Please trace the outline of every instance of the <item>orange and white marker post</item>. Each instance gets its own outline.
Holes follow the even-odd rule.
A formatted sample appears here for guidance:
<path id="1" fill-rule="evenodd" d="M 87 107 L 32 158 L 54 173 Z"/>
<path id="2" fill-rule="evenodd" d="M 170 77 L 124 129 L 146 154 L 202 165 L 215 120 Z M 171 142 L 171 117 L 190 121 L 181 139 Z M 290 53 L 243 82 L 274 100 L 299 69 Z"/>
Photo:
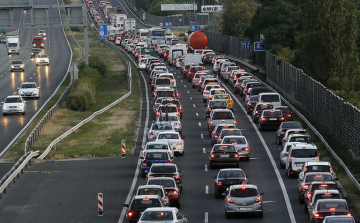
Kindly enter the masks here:
<path id="1" fill-rule="evenodd" d="M 122 158 L 125 158 L 125 140 L 121 140 L 121 146 Z"/>
<path id="2" fill-rule="evenodd" d="M 98 216 L 103 216 L 103 193 L 98 193 Z"/>

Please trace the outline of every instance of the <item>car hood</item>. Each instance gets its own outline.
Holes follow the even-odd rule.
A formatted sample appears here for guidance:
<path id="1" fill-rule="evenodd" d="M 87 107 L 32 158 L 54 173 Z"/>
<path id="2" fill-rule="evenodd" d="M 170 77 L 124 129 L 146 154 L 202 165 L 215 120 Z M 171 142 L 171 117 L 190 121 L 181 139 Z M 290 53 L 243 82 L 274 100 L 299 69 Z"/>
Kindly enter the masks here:
<path id="1" fill-rule="evenodd" d="M 38 89 L 36 88 L 26 88 L 22 89 L 18 89 L 21 91 L 24 92 L 32 92 Z"/>

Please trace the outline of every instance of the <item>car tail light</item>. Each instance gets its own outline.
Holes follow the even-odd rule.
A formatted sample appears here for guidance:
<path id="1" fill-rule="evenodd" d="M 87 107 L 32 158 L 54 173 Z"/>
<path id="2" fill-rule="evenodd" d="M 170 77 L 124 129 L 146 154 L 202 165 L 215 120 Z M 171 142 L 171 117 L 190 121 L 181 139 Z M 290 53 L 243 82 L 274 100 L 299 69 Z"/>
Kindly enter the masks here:
<path id="1" fill-rule="evenodd" d="M 233 120 L 233 124 L 236 124 L 238 122 L 235 120 Z"/>
<path id="2" fill-rule="evenodd" d="M 179 193 L 175 190 L 172 190 L 168 192 L 167 195 L 170 196 L 176 195 Z"/>
<path id="3" fill-rule="evenodd" d="M 283 131 L 279 134 L 284 135 L 285 132 Z"/>
<path id="4" fill-rule="evenodd" d="M 154 137 L 155 136 L 154 133 L 150 133 L 150 137 Z"/>
<path id="5" fill-rule="evenodd" d="M 228 203 L 230 203 L 234 204 L 234 202 L 231 197 L 227 197 L 226 199 Z"/>
<path id="6" fill-rule="evenodd" d="M 308 193 L 307 196 L 308 199 L 310 199 L 312 195 L 312 193 Z"/>
<path id="7" fill-rule="evenodd" d="M 319 156 L 317 156 L 317 161 L 321 161 L 319 159 Z"/>
<path id="8" fill-rule="evenodd" d="M 213 109 L 209 108 L 208 107 L 208 111 L 211 111 Z"/>
<path id="9" fill-rule="evenodd" d="M 352 216 L 352 213 L 348 212 L 350 213 L 345 214 L 348 216 Z"/>
<path id="10" fill-rule="evenodd" d="M 249 151 L 249 148 L 247 147 L 245 147 L 240 150 L 244 151 Z"/>
<path id="11" fill-rule="evenodd" d="M 176 179 L 180 179 L 180 177 L 176 175 L 176 176 L 173 177 Z"/>
<path id="12" fill-rule="evenodd" d="M 217 181 L 216 185 L 219 186 L 223 185 L 221 184 L 223 183 L 219 180 L 220 181 Z"/>
<path id="13" fill-rule="evenodd" d="M 245 86 L 241 86 L 241 88 L 245 88 Z"/>
<path id="14" fill-rule="evenodd" d="M 182 110 L 182 106 L 180 106 L 179 105 L 178 110 Z"/>
<path id="15" fill-rule="evenodd" d="M 210 124 L 213 124 L 213 120 L 210 120 Z"/>
<path id="16" fill-rule="evenodd" d="M 225 122 L 225 119 L 221 119 L 222 122 Z"/>
<path id="17" fill-rule="evenodd" d="M 333 171 L 331 165 L 329 168 L 330 168 L 330 172 L 332 175 Z"/>
<path id="18" fill-rule="evenodd" d="M 257 110 L 256 109 L 254 113 L 257 114 L 260 112 Z"/>
<path id="19" fill-rule="evenodd" d="M 244 93 L 247 93 L 248 89 L 246 89 L 245 88 Z"/>
<path id="20" fill-rule="evenodd" d="M 248 101 L 247 106 L 251 106 L 252 104 L 253 103 L 249 102 Z"/>
<path id="21" fill-rule="evenodd" d="M 284 121 L 285 119 L 285 117 L 280 117 L 280 119 L 279 117 L 280 121 Z"/>
<path id="22" fill-rule="evenodd" d="M 215 158 L 215 154 L 211 154 L 210 156 L 211 158 Z"/>
<path id="23" fill-rule="evenodd" d="M 204 66 L 203 69 L 204 70 L 207 68 Z"/>
<path id="24" fill-rule="evenodd" d="M 127 214 L 128 217 L 130 218 L 134 217 L 135 214 L 136 216 L 137 212 L 135 211 L 129 211 Z"/>
<path id="25" fill-rule="evenodd" d="M 168 152 L 169 156 L 173 155 L 171 153 L 171 152 Z"/>
<path id="26" fill-rule="evenodd" d="M 144 160 L 143 159 L 142 166 L 147 166 L 147 162 L 148 161 Z"/>
<path id="27" fill-rule="evenodd" d="M 229 103 L 233 103 L 233 101 L 231 100 L 229 100 Z"/>
<path id="28" fill-rule="evenodd" d="M 265 121 L 269 120 L 265 117 L 261 118 L 261 121 Z"/>
<path id="29" fill-rule="evenodd" d="M 315 213 L 314 216 L 314 218 L 323 218 L 323 215 L 319 213 Z"/>
<path id="30" fill-rule="evenodd" d="M 307 184 L 306 184 L 302 186 L 302 189 L 309 189 L 309 185 Z"/>
<path id="31" fill-rule="evenodd" d="M 238 154 L 234 154 L 233 157 L 234 158 L 238 158 L 240 156 Z"/>
<path id="32" fill-rule="evenodd" d="M 216 133 L 214 133 L 214 138 L 218 138 L 218 134 Z"/>
<path id="33" fill-rule="evenodd" d="M 288 115 L 287 116 L 287 117 L 291 117 L 291 114 L 290 114 Z"/>
<path id="34" fill-rule="evenodd" d="M 181 146 L 182 144 L 181 140 L 180 142 L 179 140 L 177 143 L 178 146 Z"/>
<path id="35" fill-rule="evenodd" d="M 255 201 L 254 203 L 258 203 L 262 201 L 262 197 L 260 196 L 258 196 Z"/>
<path id="36" fill-rule="evenodd" d="M 205 94 L 208 92 L 205 90 L 202 92 Z"/>
<path id="37" fill-rule="evenodd" d="M 292 165 L 292 157 L 290 157 L 289 164 L 291 167 Z"/>
<path id="38" fill-rule="evenodd" d="M 187 70 L 184 68 L 183 71 L 184 72 Z"/>
<path id="39" fill-rule="evenodd" d="M 168 160 L 167 163 L 171 163 L 171 160 Z"/>

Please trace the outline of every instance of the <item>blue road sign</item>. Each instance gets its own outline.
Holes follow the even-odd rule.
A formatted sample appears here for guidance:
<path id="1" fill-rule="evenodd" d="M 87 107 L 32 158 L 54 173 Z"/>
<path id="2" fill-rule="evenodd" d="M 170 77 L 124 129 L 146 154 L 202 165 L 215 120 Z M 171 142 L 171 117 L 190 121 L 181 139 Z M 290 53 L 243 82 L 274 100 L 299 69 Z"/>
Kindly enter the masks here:
<path id="1" fill-rule="evenodd" d="M 250 44 L 251 46 L 250 41 L 241 41 L 241 49 L 244 50 L 250 50 Z"/>
<path id="2" fill-rule="evenodd" d="M 199 26 L 197 25 L 191 25 L 190 27 L 190 31 L 192 31 L 199 30 Z"/>
<path id="3" fill-rule="evenodd" d="M 266 51 L 262 48 L 263 46 L 263 42 L 261 41 L 257 41 L 259 42 L 254 42 L 254 51 Z"/>
<path id="4" fill-rule="evenodd" d="M 172 28 L 172 22 L 165 22 L 165 28 Z"/>
<path id="5" fill-rule="evenodd" d="M 107 25 L 99 25 L 99 38 L 102 39 L 106 39 L 107 37 Z"/>

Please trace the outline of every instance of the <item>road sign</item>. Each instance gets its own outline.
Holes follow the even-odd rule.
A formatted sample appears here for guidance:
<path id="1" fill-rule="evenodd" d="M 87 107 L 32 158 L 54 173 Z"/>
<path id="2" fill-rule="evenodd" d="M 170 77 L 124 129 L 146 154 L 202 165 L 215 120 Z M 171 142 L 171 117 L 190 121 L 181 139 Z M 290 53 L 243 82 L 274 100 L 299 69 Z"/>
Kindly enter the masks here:
<path id="1" fill-rule="evenodd" d="M 263 46 L 263 42 L 261 41 L 257 41 L 259 42 L 254 42 L 254 51 L 266 51 L 261 47 Z"/>
<path id="2" fill-rule="evenodd" d="M 250 50 L 250 41 L 241 41 L 241 49 L 244 50 Z"/>
<path id="3" fill-rule="evenodd" d="M 99 38 L 102 39 L 107 39 L 107 25 L 99 25 Z"/>
<path id="4" fill-rule="evenodd" d="M 199 30 L 199 26 L 197 25 L 191 25 L 190 27 L 190 31 L 192 31 Z"/>
<path id="5" fill-rule="evenodd" d="M 162 27 L 163 25 L 163 23 L 159 23 L 159 26 Z"/>
<path id="6" fill-rule="evenodd" d="M 165 22 L 165 28 L 172 28 L 172 22 Z"/>

